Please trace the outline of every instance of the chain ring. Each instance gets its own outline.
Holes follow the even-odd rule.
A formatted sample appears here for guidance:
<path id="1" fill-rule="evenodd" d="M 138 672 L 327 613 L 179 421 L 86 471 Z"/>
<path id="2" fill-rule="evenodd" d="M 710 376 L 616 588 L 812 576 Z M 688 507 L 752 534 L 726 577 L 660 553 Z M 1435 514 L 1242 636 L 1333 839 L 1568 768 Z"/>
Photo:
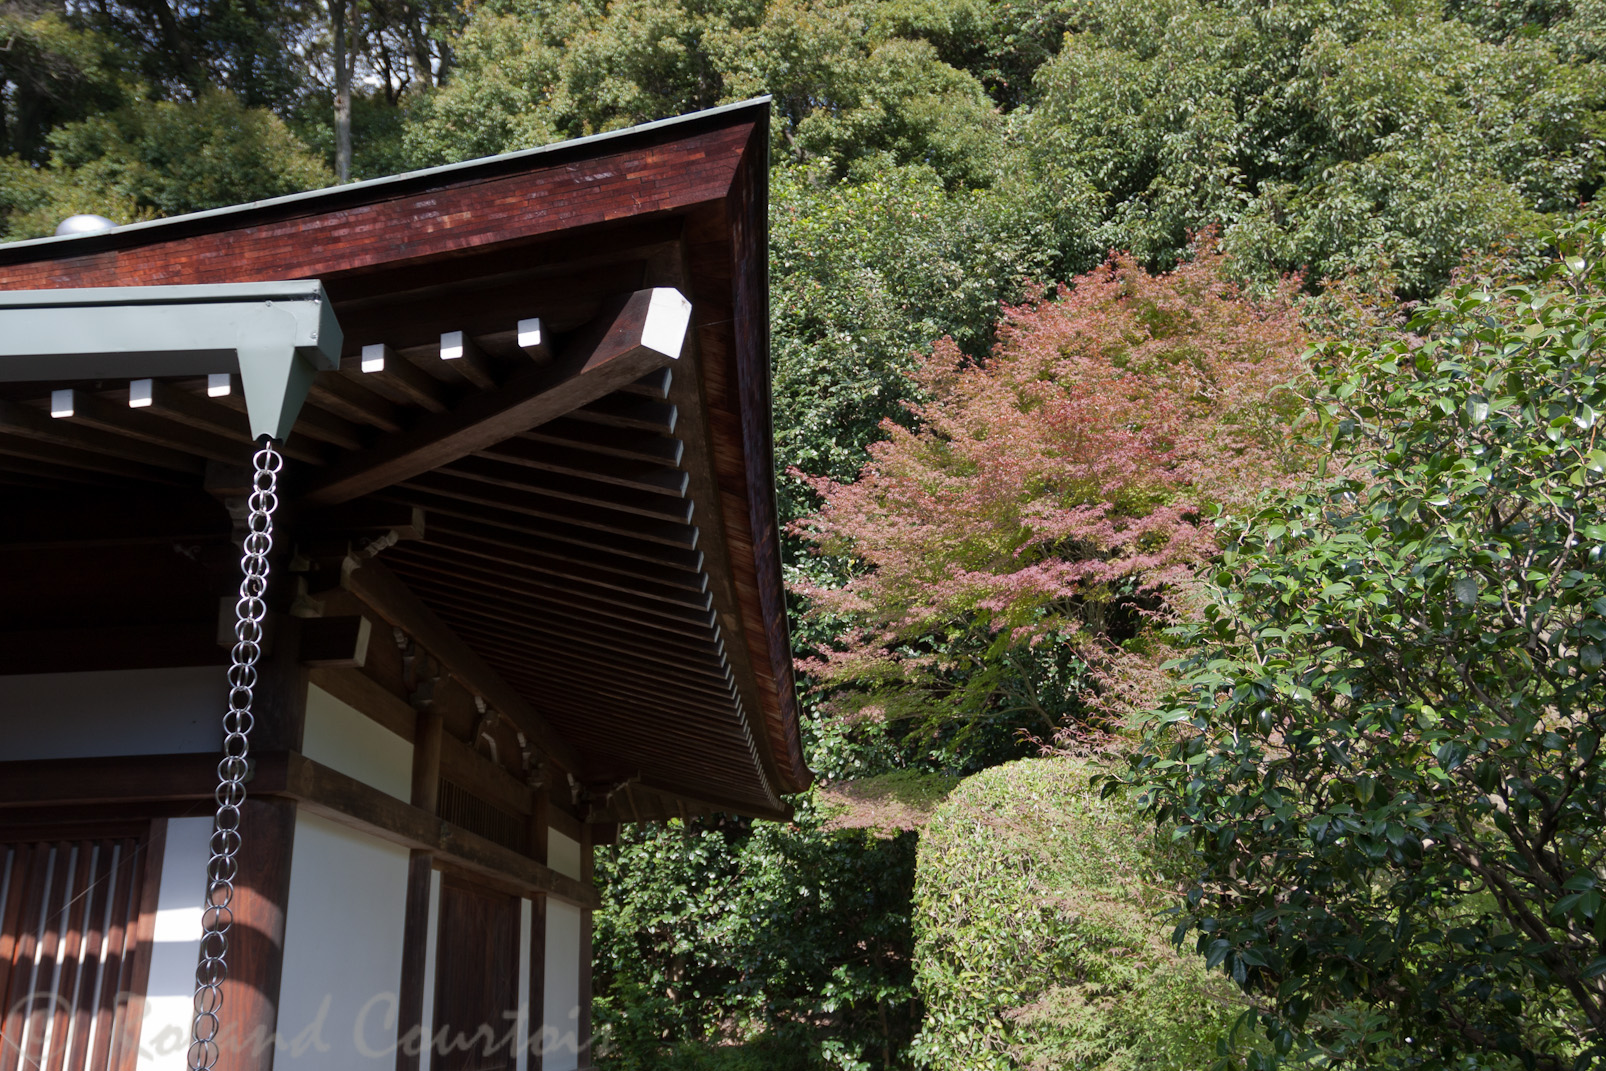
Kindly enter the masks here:
<path id="1" fill-rule="evenodd" d="M 261 655 L 269 566 L 268 559 L 273 543 L 272 517 L 278 505 L 277 482 L 284 460 L 269 437 L 253 457 L 252 489 L 248 499 L 247 531 L 242 544 L 242 577 L 236 607 L 235 641 L 228 673 L 229 705 L 223 717 L 224 755 L 218 765 L 219 782 L 214 796 L 217 807 L 210 843 L 203 928 L 193 1004 L 194 1014 L 188 1060 L 189 1071 L 211 1071 L 219 1056 L 218 1034 L 223 982 L 227 975 L 226 957 L 238 853 L 241 843 L 239 827 L 249 771 L 249 735 L 253 725 L 252 706 L 257 679 L 256 665 Z"/>

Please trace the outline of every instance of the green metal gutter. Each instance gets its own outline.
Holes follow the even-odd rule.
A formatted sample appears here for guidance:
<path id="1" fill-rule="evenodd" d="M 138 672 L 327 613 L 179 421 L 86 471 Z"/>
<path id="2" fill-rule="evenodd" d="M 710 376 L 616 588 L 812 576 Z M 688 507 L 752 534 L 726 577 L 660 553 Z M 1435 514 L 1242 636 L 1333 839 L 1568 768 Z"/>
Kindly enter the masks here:
<path id="1" fill-rule="evenodd" d="M 338 369 L 343 335 L 321 283 L 315 280 L 208 285 L 92 288 L 0 292 L 0 383 L 143 378 L 237 373 L 240 377 L 254 439 L 267 436 L 282 441 L 290 432 L 317 371 Z"/>

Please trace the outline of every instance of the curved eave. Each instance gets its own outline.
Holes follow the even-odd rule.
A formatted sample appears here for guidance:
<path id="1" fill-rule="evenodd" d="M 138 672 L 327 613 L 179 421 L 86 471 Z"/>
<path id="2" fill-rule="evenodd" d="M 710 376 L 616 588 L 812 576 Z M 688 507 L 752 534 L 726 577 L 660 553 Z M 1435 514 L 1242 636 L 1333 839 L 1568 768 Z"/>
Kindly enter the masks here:
<path id="1" fill-rule="evenodd" d="M 418 425 L 431 405 L 456 408 L 476 390 L 427 351 L 442 330 L 461 329 L 492 351 L 504 381 L 520 359 L 503 337 L 516 319 L 542 315 L 560 342 L 580 335 L 615 295 L 645 286 L 676 285 L 693 301 L 693 346 L 676 369 L 668 403 L 679 406 L 692 505 L 707 570 L 711 632 L 667 633 L 675 649 L 707 643 L 728 666 L 735 722 L 722 729 L 720 691 L 691 680 L 652 697 L 650 664 L 610 663 L 591 642 L 583 662 L 554 657 L 535 637 L 513 626 L 517 604 L 498 620 L 463 605 L 465 592 L 488 603 L 500 594 L 463 546 L 404 546 L 393 553 L 395 570 L 537 709 L 546 706 L 556 727 L 572 736 L 597 783 L 640 784 L 640 792 L 774 818 L 790 813 L 778 797 L 806 786 L 780 569 L 770 432 L 767 267 L 767 98 L 590 138 L 383 179 L 84 235 L 0 245 L 0 288 L 29 289 L 316 279 L 326 287 L 346 335 L 344 368 L 321 376 L 290 444 L 302 443 L 311 484 L 320 471 Z M 618 501 L 615 459 L 605 453 L 558 480 L 571 502 L 601 501 L 616 539 L 630 541 L 640 509 Z M 656 580 L 630 592 L 605 565 L 602 572 L 531 583 L 529 590 L 573 602 L 572 590 L 594 591 L 600 575 L 614 604 L 635 600 L 650 618 L 664 605 Z M 371 497 L 456 502 L 456 513 L 496 513 L 461 492 L 462 474 L 447 465 L 426 475 L 446 497 L 397 485 Z M 390 344 L 415 385 L 369 382 L 352 364 L 368 343 Z M 684 758 L 678 765 L 655 757 L 652 740 L 673 741 Z M 554 477 L 537 471 L 529 487 L 504 493 L 548 494 Z M 584 691 L 583 681 L 606 681 L 615 664 L 608 702 Z M 643 390 L 634 387 L 597 405 L 637 404 Z M 349 429 L 344 446 L 331 442 L 330 423 Z M 372 392 L 373 427 L 360 423 Z"/>

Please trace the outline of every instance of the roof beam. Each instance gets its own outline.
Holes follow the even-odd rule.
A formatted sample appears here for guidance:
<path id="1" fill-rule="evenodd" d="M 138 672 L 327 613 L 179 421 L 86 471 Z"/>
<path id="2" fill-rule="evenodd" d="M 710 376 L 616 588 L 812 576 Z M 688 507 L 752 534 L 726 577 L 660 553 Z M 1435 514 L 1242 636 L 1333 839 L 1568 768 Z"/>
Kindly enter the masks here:
<path id="1" fill-rule="evenodd" d="M 518 591 L 522 582 L 545 585 L 586 595 L 611 604 L 634 608 L 645 601 L 664 604 L 671 607 L 705 611 L 712 605 L 707 592 L 694 593 L 645 580 L 629 583 L 614 582 L 578 574 L 563 564 L 532 555 L 524 562 L 506 563 L 499 567 L 449 553 L 445 554 L 425 553 L 422 561 L 412 560 L 417 567 L 467 581 L 499 586 L 510 592 Z"/>
<path id="2" fill-rule="evenodd" d="M 678 418 L 678 406 L 666 401 L 659 401 L 621 392 L 618 396 L 601 398 L 572 414 L 575 419 L 612 428 L 628 429 L 671 436 L 675 431 Z"/>
<path id="3" fill-rule="evenodd" d="M 481 389 L 490 389 L 495 385 L 496 375 L 480 348 L 466 332 L 460 330 L 441 333 L 439 349 L 439 359 L 449 363 L 461 376 L 475 387 Z"/>
<path id="4" fill-rule="evenodd" d="M 612 456 L 628 460 L 673 467 L 679 465 L 684 449 L 682 442 L 671 436 L 660 435 L 622 434 L 617 429 L 561 418 L 521 434 L 517 439 L 553 445 L 563 448 Z"/>
<path id="5" fill-rule="evenodd" d="M 579 758 L 572 746 L 552 729 L 537 711 L 387 568 L 373 559 L 348 558 L 342 569 L 342 585 L 391 625 L 407 632 L 471 692 L 478 695 L 525 731 L 539 749 L 565 770 L 579 773 Z"/>
<path id="6" fill-rule="evenodd" d="M 446 385 L 421 370 L 385 343 L 363 345 L 360 356 L 342 357 L 341 368 L 342 373 L 364 376 L 400 395 L 409 404 L 415 404 L 432 413 L 444 412 L 450 407 Z"/>
<path id="7" fill-rule="evenodd" d="M 465 631 L 478 622 L 514 638 L 546 635 L 574 617 L 546 603 L 526 603 L 521 611 L 508 609 L 505 604 L 491 605 L 485 600 L 462 594 L 459 587 L 425 589 L 424 584 L 417 584 L 441 613 L 452 618 L 457 629 Z M 622 615 L 604 618 L 594 613 L 587 627 L 587 634 L 596 636 L 622 650 L 657 650 L 677 656 L 704 660 L 720 658 L 722 651 L 712 633 L 672 628 L 639 628 Z"/>
<path id="8" fill-rule="evenodd" d="M 253 448 L 248 441 L 237 443 L 213 433 L 156 417 L 125 405 L 120 405 L 86 392 L 77 392 L 73 416 L 66 419 L 115 435 L 229 464 L 238 464 L 249 458 Z"/>
<path id="9" fill-rule="evenodd" d="M 501 389 L 473 395 L 452 411 L 435 414 L 334 467 L 307 494 L 308 501 L 330 504 L 349 500 L 428 472 L 598 399 L 679 357 L 690 321 L 690 303 L 674 288 L 655 288 L 633 292 L 611 314 L 605 315 L 557 360 L 520 371 Z"/>
<path id="10" fill-rule="evenodd" d="M 448 519 L 444 524 L 433 522 L 425 541 L 444 550 L 479 558 L 504 567 L 539 560 L 548 568 L 562 568 L 570 575 L 585 575 L 601 583 L 608 583 L 610 577 L 630 591 L 636 582 L 644 580 L 684 591 L 699 593 L 707 590 L 707 575 L 669 566 L 655 566 L 591 549 L 537 537 L 512 540 L 499 530 L 482 528 Z"/>
<path id="11" fill-rule="evenodd" d="M 695 504 L 689 499 L 661 494 L 642 494 L 640 488 L 553 472 L 525 464 L 522 460 L 506 461 L 504 456 L 488 452 L 482 455 L 461 458 L 442 468 L 442 473 L 514 491 L 522 491 L 648 518 L 653 521 L 684 525 L 691 524 Z"/>
<path id="12" fill-rule="evenodd" d="M 7 460 L 0 460 L 0 468 L 9 471 L 26 470 L 37 464 L 74 469 L 86 474 L 96 474 L 95 483 L 101 475 L 153 483 L 172 484 L 182 483 L 184 478 L 166 470 L 155 468 L 111 455 L 6 434 L 5 419 L 0 415 L 0 459 L 23 459 L 20 465 Z"/>
<path id="13" fill-rule="evenodd" d="M 715 623 L 713 611 L 682 605 L 599 597 L 599 593 L 577 590 L 560 582 L 542 582 L 533 578 L 506 578 L 493 588 L 487 586 L 471 593 L 477 601 L 511 603 L 514 608 L 526 599 L 539 599 L 561 606 L 601 616 L 621 617 L 639 628 L 649 628 L 655 624 L 666 631 L 707 630 Z M 396 563 L 415 575 L 418 583 L 444 582 L 454 590 L 462 590 L 465 570 L 460 568 L 447 575 L 441 567 L 409 557 L 405 560 L 398 556 Z"/>
<path id="14" fill-rule="evenodd" d="M 380 500 L 419 505 L 431 515 L 477 526 L 475 530 L 492 529 L 508 536 L 554 542 L 606 555 L 696 574 L 702 573 L 704 554 L 696 549 L 682 549 L 632 535 L 622 536 L 572 524 L 543 520 L 524 513 L 502 509 L 421 488 L 410 488 L 377 496 Z"/>
<path id="15" fill-rule="evenodd" d="M 349 422 L 359 425 L 366 425 L 391 433 L 399 432 L 405 424 L 404 408 L 378 393 L 340 375 L 317 376 L 309 392 L 309 399 L 316 405 Z"/>
<path id="16" fill-rule="evenodd" d="M 537 491 L 525 491 L 505 484 L 495 485 L 449 472 L 421 474 L 397 488 L 407 499 L 419 492 L 484 507 L 478 514 L 490 518 L 489 510 L 494 509 L 573 527 L 581 527 L 614 536 L 689 551 L 696 550 L 699 534 L 697 526 L 677 520 L 656 519 Z M 432 511 L 437 508 L 419 501 Z"/>
<path id="17" fill-rule="evenodd" d="M 646 465 L 588 451 L 574 451 L 544 443 L 537 444 L 522 435 L 502 442 L 481 452 L 479 456 L 570 477 L 577 477 L 648 493 L 684 498 L 689 476 L 683 471 L 660 464 Z"/>
<path id="18" fill-rule="evenodd" d="M 132 462 L 180 472 L 199 473 L 205 465 L 201 459 L 176 450 L 135 441 L 92 428 L 75 426 L 69 420 L 57 419 L 18 403 L 0 400 L 0 430 L 16 436 L 72 450 L 103 454 L 122 462 Z"/>
<path id="19" fill-rule="evenodd" d="M 502 641 L 504 651 L 516 650 L 527 644 L 549 651 L 583 651 L 612 658 L 624 655 L 634 662 L 664 667 L 677 675 L 693 673 L 705 679 L 727 680 L 719 654 L 707 643 L 702 649 L 672 648 L 664 644 L 650 644 L 612 630 L 588 629 L 584 634 L 560 624 L 542 624 L 521 620 L 507 623 L 516 627 L 505 630 Z M 480 627 L 465 620 L 462 625 L 465 633 L 474 631 Z"/>

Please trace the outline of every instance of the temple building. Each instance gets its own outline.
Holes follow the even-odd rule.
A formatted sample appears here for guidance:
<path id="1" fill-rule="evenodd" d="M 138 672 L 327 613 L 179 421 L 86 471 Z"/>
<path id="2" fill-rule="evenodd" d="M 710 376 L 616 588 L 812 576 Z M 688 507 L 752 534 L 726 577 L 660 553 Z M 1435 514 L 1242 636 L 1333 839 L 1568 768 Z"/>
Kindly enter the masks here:
<path id="1" fill-rule="evenodd" d="M 806 787 L 779 564 L 770 430 L 766 210 L 769 103 L 764 99 L 529 151 L 105 231 L 0 247 L 0 1071 L 180 1071 L 189 1050 L 241 578 L 259 436 L 283 440 L 239 830 L 215 1066 L 226 1071 L 569 1071 L 590 1066 L 592 854 L 624 824 L 719 811 L 785 818 L 785 796 Z"/>

